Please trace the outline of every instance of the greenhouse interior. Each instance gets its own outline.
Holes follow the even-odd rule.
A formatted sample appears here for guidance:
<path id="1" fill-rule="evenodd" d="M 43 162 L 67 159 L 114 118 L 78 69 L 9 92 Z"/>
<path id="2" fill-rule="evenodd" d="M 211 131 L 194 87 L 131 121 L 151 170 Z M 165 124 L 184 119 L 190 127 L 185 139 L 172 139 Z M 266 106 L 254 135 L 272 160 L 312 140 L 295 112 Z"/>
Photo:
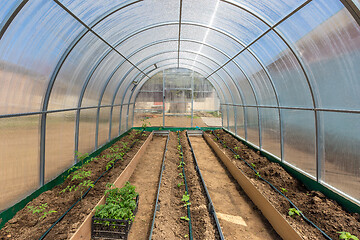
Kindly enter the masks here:
<path id="1" fill-rule="evenodd" d="M 310 239 L 360 239 L 360 0 L 42 0 L 0 0 L 0 235 L 0 239 L 253 239 Z"/>

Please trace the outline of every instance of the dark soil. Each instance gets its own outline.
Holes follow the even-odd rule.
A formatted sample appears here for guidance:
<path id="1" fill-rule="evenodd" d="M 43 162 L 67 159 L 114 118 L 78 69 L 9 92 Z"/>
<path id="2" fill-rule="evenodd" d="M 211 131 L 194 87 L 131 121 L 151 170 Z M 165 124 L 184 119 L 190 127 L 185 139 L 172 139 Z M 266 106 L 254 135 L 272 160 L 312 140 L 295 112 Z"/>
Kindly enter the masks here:
<path id="1" fill-rule="evenodd" d="M 45 192 L 29 203 L 21 210 L 0 230 L 0 240 L 11 239 L 17 239 L 21 240 L 28 239 L 37 239 L 81 196 L 81 191 L 75 191 L 60 194 L 60 191 L 67 187 L 71 179 L 69 177 L 64 183 L 55 187 L 51 190 Z M 87 196 L 72 209 L 49 233 L 45 239 L 69 239 L 85 219 L 104 194 L 106 182 L 113 183 L 116 179 L 126 167 L 146 139 L 149 133 L 142 135 L 132 130 L 129 135 L 125 136 L 120 140 L 111 146 L 123 149 L 122 143 L 128 142 L 128 147 L 135 139 L 139 139 L 123 158 L 123 161 L 118 161 L 112 169 L 99 180 L 93 189 L 91 189 Z M 91 176 L 85 179 L 94 181 L 105 171 L 108 160 L 105 156 L 111 152 L 108 148 L 101 153 L 97 158 L 88 164 L 83 166 L 80 170 L 91 171 Z M 58 212 L 47 215 L 44 219 L 40 219 L 41 214 L 34 214 L 28 210 L 27 206 L 39 206 L 45 203 L 49 204 L 45 211 L 54 210 Z M 80 183 L 81 181 L 74 183 Z"/>
<path id="2" fill-rule="evenodd" d="M 156 240 L 173 239 L 186 239 L 185 235 L 189 234 L 188 222 L 179 218 L 187 215 L 187 210 L 183 207 L 183 203 L 181 201 L 184 191 L 182 188 L 177 187 L 177 184 L 181 182 L 182 178 L 177 174 L 181 173 L 178 169 L 180 159 L 177 147 L 178 144 L 176 132 L 170 132 L 170 136 L 168 144 L 168 148 L 165 161 L 165 170 L 163 171 L 162 180 L 160 188 L 159 199 L 160 211 L 157 212 L 156 215 L 152 239 Z"/>
<path id="3" fill-rule="evenodd" d="M 321 192 L 308 190 L 303 184 L 288 173 L 277 163 L 270 162 L 268 159 L 260 155 L 260 152 L 249 148 L 234 137 L 222 130 L 214 131 L 225 144 L 235 150 L 238 155 L 250 163 L 255 164 L 255 168 L 260 174 L 264 178 L 274 185 L 278 189 L 282 188 L 286 189 L 285 195 L 302 211 L 305 216 L 313 222 L 329 236 L 333 239 L 338 239 L 339 235 L 337 232 L 343 231 L 348 232 L 358 237 L 360 236 L 360 215 L 357 213 L 349 213 L 341 206 L 337 202 L 326 197 Z M 288 221 L 295 230 L 305 239 L 326 239 L 318 230 L 309 224 L 299 216 L 293 217 L 288 216 L 290 205 L 284 197 L 274 191 L 269 185 L 262 181 L 257 179 L 254 173 L 243 161 L 236 159 L 231 151 L 217 142 L 218 145 L 249 178 L 253 183 L 262 193 Z M 237 151 L 234 147 L 238 147 Z"/>
<path id="4" fill-rule="evenodd" d="M 186 137 L 185 130 L 180 135 L 181 144 L 183 148 L 184 154 L 185 169 L 191 205 L 190 208 L 192 225 L 193 235 L 194 239 L 204 239 L 208 240 L 215 239 L 220 239 L 217 231 L 215 222 L 212 217 L 208 212 L 207 207 L 209 203 L 206 196 L 205 190 L 202 188 L 201 181 L 195 169 L 195 165 L 194 161 L 189 144 Z M 182 188 L 184 192 L 186 187 L 182 186 Z"/>

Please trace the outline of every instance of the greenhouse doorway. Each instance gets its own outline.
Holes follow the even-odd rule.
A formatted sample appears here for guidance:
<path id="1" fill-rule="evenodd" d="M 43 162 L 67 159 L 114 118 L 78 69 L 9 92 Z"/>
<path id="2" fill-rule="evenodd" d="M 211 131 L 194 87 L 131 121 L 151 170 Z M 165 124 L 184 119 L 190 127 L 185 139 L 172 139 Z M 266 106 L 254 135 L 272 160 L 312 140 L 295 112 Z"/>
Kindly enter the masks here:
<path id="1" fill-rule="evenodd" d="M 145 124 L 153 126 L 172 127 L 221 127 L 221 123 L 220 100 L 215 89 L 211 83 L 200 74 L 192 70 L 181 68 L 174 68 L 161 71 L 149 79 L 141 88 L 136 98 L 134 113 L 134 127 L 139 127 Z"/>

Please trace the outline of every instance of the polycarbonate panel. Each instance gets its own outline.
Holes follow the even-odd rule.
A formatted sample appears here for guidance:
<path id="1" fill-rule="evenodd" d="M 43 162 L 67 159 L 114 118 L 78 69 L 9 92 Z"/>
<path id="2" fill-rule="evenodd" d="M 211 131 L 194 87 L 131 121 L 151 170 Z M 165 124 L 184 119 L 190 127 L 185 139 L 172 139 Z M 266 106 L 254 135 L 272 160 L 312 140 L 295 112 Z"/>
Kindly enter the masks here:
<path id="1" fill-rule="evenodd" d="M 280 158 L 281 158 L 280 141 L 280 128 L 279 115 L 279 111 L 278 109 L 266 108 L 259 108 L 261 119 L 261 130 L 262 144 L 262 148 L 267 151 Z"/>
<path id="2" fill-rule="evenodd" d="M 222 124 L 224 128 L 228 129 L 228 107 L 227 105 L 223 105 L 221 106 L 222 116 Z"/>
<path id="3" fill-rule="evenodd" d="M 50 96 L 49 106 L 48 109 L 51 110 L 67 108 L 73 108 L 78 106 L 79 96 L 82 90 L 86 80 L 92 70 L 101 57 L 109 48 L 106 44 L 93 34 L 90 32 L 83 37 L 71 52 L 62 66 L 54 84 L 52 92 Z"/>
<path id="4" fill-rule="evenodd" d="M 134 36 L 130 36 L 125 39 L 121 39 L 121 41 L 117 44 L 121 44 L 115 48 L 124 55 L 128 57 L 139 50 L 155 43 L 162 43 L 169 40 L 178 43 L 178 32 L 179 28 L 178 24 L 169 25 L 161 26 L 154 28 L 149 28 L 146 30 L 137 32 L 133 32 Z"/>
<path id="5" fill-rule="evenodd" d="M 120 130 L 120 134 L 124 133 L 124 131 L 125 133 L 127 129 L 126 128 L 127 110 L 127 107 L 129 106 L 125 105 L 122 105 L 120 114 L 121 114 Z"/>
<path id="6" fill-rule="evenodd" d="M 319 99 L 318 103 L 318 107 L 325 108 L 350 109 L 360 109 L 360 104 L 358 98 L 360 87 L 360 82 L 358 78 L 360 71 L 358 64 L 360 60 L 360 27 L 340 1 L 332 0 L 314 0 L 297 13 L 281 24 L 278 28 L 294 46 L 305 64 L 305 68 L 308 73 L 315 92 Z"/>
<path id="7" fill-rule="evenodd" d="M 94 73 L 91 77 L 86 89 L 82 103 L 82 107 L 90 106 L 94 106 L 98 105 L 99 101 L 100 95 L 106 84 L 110 75 L 117 65 L 124 60 L 119 54 L 114 51 L 111 51 L 96 69 Z M 101 104 L 107 105 L 111 104 L 111 100 L 108 98 L 104 98 Z"/>
<path id="8" fill-rule="evenodd" d="M 148 0 L 146 1 L 142 1 L 117 12 L 109 16 L 93 28 L 95 32 L 96 32 L 100 35 L 112 45 L 131 34 L 149 26 L 169 22 L 178 22 L 179 18 L 179 0 L 156 1 L 158 0 Z"/>
<path id="9" fill-rule="evenodd" d="M 246 111 L 247 117 L 246 115 L 247 127 L 247 138 L 246 140 L 258 146 L 259 146 L 259 127 L 258 116 L 258 112 L 257 108 L 253 107 L 245 107 Z"/>
<path id="10" fill-rule="evenodd" d="M 117 106 L 115 107 L 113 107 L 112 116 L 111 134 L 111 140 L 119 135 L 119 131 L 120 115 L 120 108 L 122 107 Z"/>
<path id="11" fill-rule="evenodd" d="M 273 32 L 269 32 L 254 44 L 250 48 L 265 65 L 269 73 L 278 92 L 279 102 L 281 106 L 309 107 L 313 107 L 313 103 L 310 89 L 305 77 L 304 73 L 294 55 L 281 39 Z"/>
<path id="12" fill-rule="evenodd" d="M 94 21 L 99 19 L 105 15 L 105 13 L 108 13 L 117 9 L 122 8 L 129 4 L 138 1 L 130 0 L 117 1 L 107 0 L 89 0 L 85 1 L 79 0 L 60 0 L 61 3 L 83 21 L 88 24 L 92 23 Z"/>
<path id="13" fill-rule="evenodd" d="M 222 63 L 217 60 L 219 59 L 213 58 L 213 56 L 207 56 L 202 54 L 204 53 L 200 53 L 191 51 L 185 51 L 181 50 L 180 54 L 180 58 L 185 59 L 193 59 L 204 64 L 213 69 L 216 69 L 220 67 Z"/>
<path id="14" fill-rule="evenodd" d="M 103 145 L 109 141 L 109 133 L 110 115 L 110 107 L 104 107 L 100 109 L 99 121 L 98 134 L 98 146 L 102 146 Z"/>
<path id="15" fill-rule="evenodd" d="M 245 51 L 233 60 L 241 66 L 251 81 L 258 98 L 258 104 L 260 105 L 277 106 L 276 96 L 271 84 L 270 80 L 266 74 L 266 73 L 259 63 L 248 51 Z"/>
<path id="16" fill-rule="evenodd" d="M 142 62 L 142 61 L 155 55 L 158 54 L 165 52 L 171 52 L 171 51 L 175 54 L 176 52 L 176 56 L 177 58 L 178 44 L 178 43 L 174 41 L 170 41 L 172 42 L 166 42 L 161 44 L 157 44 L 150 47 L 146 48 L 139 52 L 129 58 L 130 61 L 137 65 Z M 148 64 L 144 65 L 143 63 L 140 68 L 140 69 L 144 69 Z M 167 58 L 162 58 L 165 59 Z"/>
<path id="17" fill-rule="evenodd" d="M 11 1 L 1 1 L 0 4 L 0 29 L 2 28 L 9 16 L 11 16 L 11 15 L 15 9 L 19 4 L 22 1 L 20 0 L 15 0 Z"/>
<path id="18" fill-rule="evenodd" d="M 236 40 L 236 37 L 222 32 L 213 28 L 207 28 L 207 26 L 195 25 L 187 24 L 182 22 L 181 35 L 181 39 L 189 39 L 205 43 L 211 46 L 217 47 L 222 51 L 231 56 L 235 55 L 239 51 L 244 47 Z M 202 48 L 200 45 L 197 51 L 201 52 Z"/>
<path id="19" fill-rule="evenodd" d="M 212 59 L 216 59 L 216 61 L 221 63 L 222 64 L 229 60 L 231 58 L 219 49 L 217 47 L 219 46 L 212 46 L 205 44 L 207 43 L 203 44 L 202 42 L 198 42 L 191 40 L 186 40 L 182 39 L 180 46 L 180 50 L 182 51 L 186 51 L 195 52 L 200 54 L 204 56 L 211 57 Z"/>
<path id="20" fill-rule="evenodd" d="M 229 123 L 229 130 L 234 133 L 236 133 L 235 128 L 235 120 L 236 122 L 235 115 L 236 107 L 234 106 L 229 106 L 228 109 L 229 113 L 228 111 Z"/>
<path id="21" fill-rule="evenodd" d="M 1 193 L 0 198 L 0 211 L 1 211 L 11 206 L 32 192 L 39 187 L 39 168 L 39 147 L 40 149 L 39 140 L 39 118 L 38 114 L 33 116 L 29 116 L 9 118 L 4 118 L 0 119 L 0 138 L 2 141 L 0 145 L 1 158 L 0 161 L 0 179 L 1 183 L 0 188 Z"/>
<path id="22" fill-rule="evenodd" d="M 162 52 L 156 53 L 152 56 L 147 57 L 142 61 L 138 62 L 136 65 L 141 69 L 143 69 L 147 71 L 157 68 L 159 63 L 166 61 L 169 59 L 177 59 L 178 53 L 177 55 L 177 50 L 173 49 L 172 52 L 170 49 L 170 52 L 168 51 L 167 50 Z"/>
<path id="23" fill-rule="evenodd" d="M 242 95 L 241 97 L 242 92 L 239 92 L 243 89 L 238 88 L 235 83 L 236 80 L 229 74 L 231 73 L 226 72 L 225 69 L 220 69 L 220 70 L 216 72 L 226 83 L 227 87 L 231 93 L 231 103 L 238 104 L 242 104 Z"/>
<path id="24" fill-rule="evenodd" d="M 164 71 L 165 81 L 165 87 L 166 89 L 173 88 L 191 88 L 192 84 L 191 85 L 192 73 L 190 72 L 186 69 L 177 69 L 173 68 L 175 69 L 169 69 Z"/>
<path id="25" fill-rule="evenodd" d="M 113 103 L 114 99 L 114 95 L 116 90 L 118 86 L 123 80 L 125 73 L 133 66 L 127 61 L 124 62 L 116 64 L 116 66 L 113 71 L 110 75 L 106 77 L 109 82 L 104 93 L 104 95 L 102 99 L 102 105 L 106 105 L 106 103 Z M 118 102 L 114 102 L 114 104 L 119 104 L 119 100 Z"/>
<path id="26" fill-rule="evenodd" d="M 245 130 L 244 113 L 244 109 L 245 108 L 237 106 L 239 107 L 236 107 L 237 115 L 236 121 L 237 125 L 237 130 L 236 134 L 244 139 L 245 139 Z"/>
<path id="27" fill-rule="evenodd" d="M 95 144 L 96 124 L 97 110 L 96 108 L 94 109 L 84 109 L 80 111 L 80 115 L 79 134 L 79 140 L 78 151 L 83 154 L 84 153 L 88 153 L 92 152 L 95 148 Z"/>
<path id="28" fill-rule="evenodd" d="M 45 183 L 55 178 L 74 164 L 75 138 L 75 125 L 76 111 L 65 111 L 67 112 L 62 112 L 47 114 L 46 126 L 45 161 Z"/>
<path id="29" fill-rule="evenodd" d="M 306 0 L 260 0 L 252 1 L 230 0 L 230 2 L 233 2 L 239 6 L 243 7 L 249 10 L 259 17 L 273 24 L 279 21 L 298 7 Z"/>
<path id="30" fill-rule="evenodd" d="M 283 135 L 284 141 L 284 151 L 283 160 L 304 171 L 313 176 L 316 176 L 316 142 L 315 119 L 315 115 L 313 111 L 295 110 L 281 110 L 282 116 Z"/>
<path id="31" fill-rule="evenodd" d="M 225 32 L 230 33 L 246 45 L 248 44 L 268 28 L 264 23 L 249 13 L 239 8 L 224 2 L 216 0 L 183 0 L 183 10 L 182 21 L 187 22 L 195 22 L 225 31 Z"/>
<path id="32" fill-rule="evenodd" d="M 43 98 L 52 72 L 67 47 L 80 32 L 83 28 L 80 24 L 73 19 L 69 14 L 65 12 L 52 1 L 40 0 L 35 2 L 31 1 L 24 6 L 20 14 L 16 16 L 0 41 L 0 104 L 0 114 L 6 114 L 37 111 L 41 110 Z"/>
<path id="33" fill-rule="evenodd" d="M 128 119 L 128 129 L 132 128 L 133 126 L 132 127 L 133 123 L 133 113 L 134 105 L 132 102 L 129 106 Z"/>
<path id="34" fill-rule="evenodd" d="M 359 158 L 360 152 L 359 148 L 360 138 L 360 114 L 344 113 L 320 112 L 319 114 L 322 124 L 323 122 L 321 135 L 323 151 L 322 168 L 322 180 L 325 182 L 351 196 L 358 200 L 360 199 L 360 191 L 359 187 L 360 175 L 360 163 Z"/>
<path id="35" fill-rule="evenodd" d="M 233 78 L 233 81 L 238 85 L 242 92 L 242 99 L 243 104 L 252 105 L 256 105 L 255 97 L 254 95 L 254 91 L 251 86 L 250 84 L 250 80 L 247 79 L 244 73 L 240 67 L 240 66 L 231 61 L 222 68 L 229 73 Z"/>

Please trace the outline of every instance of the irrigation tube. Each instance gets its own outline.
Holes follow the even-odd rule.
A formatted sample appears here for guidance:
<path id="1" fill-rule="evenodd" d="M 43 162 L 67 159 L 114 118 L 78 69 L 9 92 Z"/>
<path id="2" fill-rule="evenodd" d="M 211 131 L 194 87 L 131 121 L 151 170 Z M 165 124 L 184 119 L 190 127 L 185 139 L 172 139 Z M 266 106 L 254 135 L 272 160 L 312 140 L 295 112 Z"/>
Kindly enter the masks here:
<path id="1" fill-rule="evenodd" d="M 163 172 L 165 168 L 164 162 L 165 162 L 166 155 L 168 143 L 170 135 L 170 132 L 168 132 L 168 136 L 166 141 L 164 153 L 163 157 L 161 170 L 159 182 L 158 187 L 156 201 L 153 217 L 150 233 L 149 238 L 149 240 L 151 240 L 154 226 L 156 215 L 156 213 L 158 209 L 158 202 L 160 190 L 162 177 Z"/>
<path id="2" fill-rule="evenodd" d="M 198 163 L 195 155 L 193 149 L 191 142 L 188 135 L 188 132 L 186 132 L 187 139 L 191 150 L 192 156 L 193 156 L 196 167 L 196 170 L 200 178 L 204 189 L 207 196 L 209 202 L 208 209 L 210 214 L 212 214 L 216 224 L 219 234 L 221 240 L 224 240 L 224 237 L 222 232 L 221 227 L 216 214 L 212 201 L 205 183 L 200 170 L 198 166 Z"/>
<path id="3" fill-rule="evenodd" d="M 52 225 L 39 239 L 40 240 L 44 239 L 46 236 L 52 229 L 56 224 L 60 222 L 71 209 L 79 202 L 83 199 L 85 198 L 88 193 L 93 187 L 89 187 L 85 193 L 69 208 L 66 212 L 55 221 Z M 107 172 L 111 170 L 114 166 L 120 159 L 121 158 L 117 159 L 116 159 L 112 165 L 107 170 L 103 172 L 93 184 L 95 187 L 95 185 Z M 137 141 L 134 141 L 130 146 L 128 150 L 124 153 L 126 154 L 129 150 L 130 151 Z M 139 133 L 141 134 L 143 131 Z"/>
<path id="4" fill-rule="evenodd" d="M 189 194 L 187 182 L 185 174 L 184 165 L 183 149 L 181 144 L 179 130 L 177 133 L 178 138 L 178 142 L 181 148 L 181 162 L 183 163 L 182 166 L 182 171 L 184 179 L 185 187 L 185 191 L 186 189 L 187 194 Z M 190 207 L 191 206 L 187 205 L 187 210 L 189 221 L 189 239 L 192 240 L 193 240 L 192 227 L 191 220 Z"/>
<path id="5" fill-rule="evenodd" d="M 293 207 L 297 210 L 305 221 L 306 221 L 321 232 L 326 239 L 332 240 L 332 238 L 330 237 L 322 230 L 304 215 L 294 203 L 280 191 L 273 185 L 261 176 L 260 176 L 259 172 L 252 167 L 249 163 L 238 155 L 233 149 L 229 147 L 225 144 L 223 142 L 215 133 L 213 129 L 212 132 L 212 134 L 218 139 L 221 144 L 233 152 L 238 158 L 239 159 L 246 163 L 246 165 L 252 169 L 257 175 L 259 178 L 260 179 L 267 183 L 272 188 L 285 198 L 290 204 Z"/>

